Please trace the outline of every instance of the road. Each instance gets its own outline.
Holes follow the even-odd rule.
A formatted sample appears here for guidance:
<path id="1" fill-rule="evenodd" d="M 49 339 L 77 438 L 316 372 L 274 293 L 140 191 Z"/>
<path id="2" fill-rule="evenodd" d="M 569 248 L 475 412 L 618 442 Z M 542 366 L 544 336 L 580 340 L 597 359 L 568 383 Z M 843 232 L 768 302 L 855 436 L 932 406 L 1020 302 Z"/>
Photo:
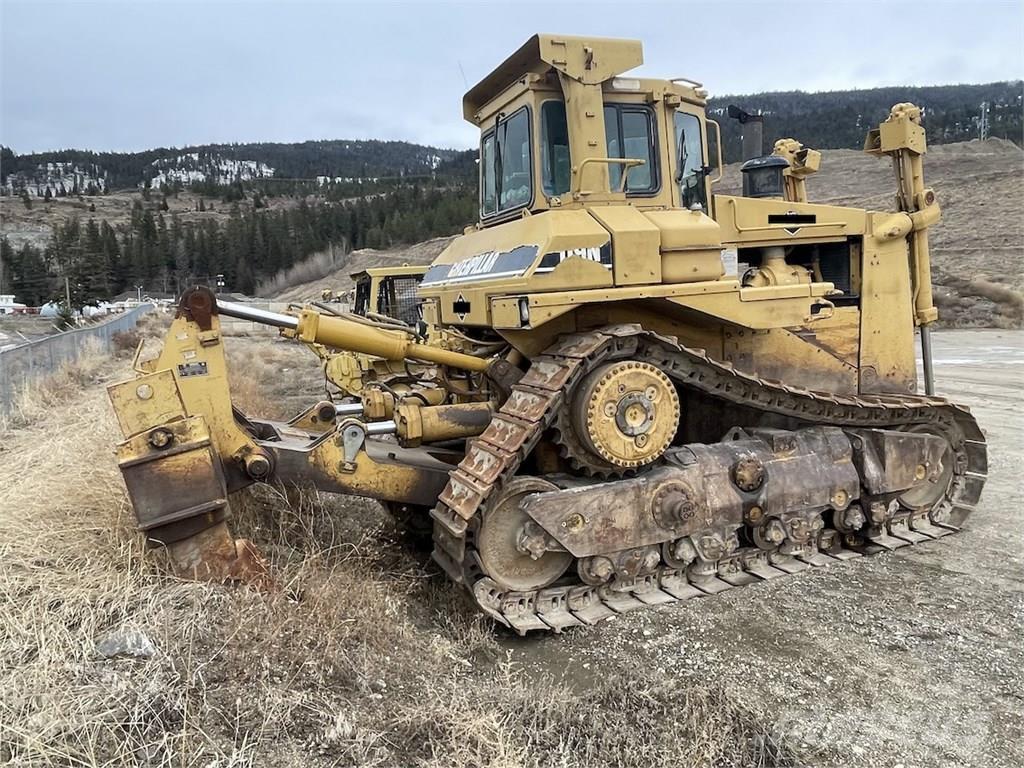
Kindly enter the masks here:
<path id="1" fill-rule="evenodd" d="M 686 684 L 695 680 L 722 682 L 777 715 L 781 731 L 817 749 L 832 753 L 836 765 L 887 766 L 1004 766 L 1024 764 L 1024 528 L 1018 518 L 1024 505 L 1019 466 L 1024 455 L 1021 386 L 1024 381 L 1024 331 L 938 331 L 934 336 L 937 393 L 971 406 L 989 440 L 990 476 L 978 510 L 959 535 L 731 591 L 718 596 L 623 616 L 592 629 L 543 638 L 507 639 L 514 658 L 535 674 L 560 676 L 569 687 L 583 688 L 597 676 L 652 665 L 660 676 Z"/>

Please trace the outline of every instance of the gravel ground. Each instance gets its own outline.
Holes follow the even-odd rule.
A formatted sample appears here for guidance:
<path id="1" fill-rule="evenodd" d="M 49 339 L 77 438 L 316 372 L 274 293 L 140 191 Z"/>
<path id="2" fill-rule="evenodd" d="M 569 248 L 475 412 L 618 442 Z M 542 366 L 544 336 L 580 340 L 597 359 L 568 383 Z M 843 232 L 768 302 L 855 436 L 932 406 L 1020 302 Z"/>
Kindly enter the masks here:
<path id="1" fill-rule="evenodd" d="M 1016 331 L 956 331 L 934 334 L 938 393 L 971 406 L 989 439 L 990 476 L 979 509 L 959 535 L 731 591 L 718 596 L 619 617 L 599 627 L 555 637 L 505 638 L 513 657 L 540 676 L 559 676 L 572 688 L 583 688 L 597 679 L 647 666 L 684 686 L 696 679 L 722 681 L 777 714 L 784 733 L 825 755 L 826 764 L 849 766 L 1004 766 L 1024 764 L 1024 578 L 1024 528 L 1014 518 L 1024 502 L 1015 462 L 1021 458 L 1024 422 L 1018 396 L 1024 379 L 1024 333 Z"/>

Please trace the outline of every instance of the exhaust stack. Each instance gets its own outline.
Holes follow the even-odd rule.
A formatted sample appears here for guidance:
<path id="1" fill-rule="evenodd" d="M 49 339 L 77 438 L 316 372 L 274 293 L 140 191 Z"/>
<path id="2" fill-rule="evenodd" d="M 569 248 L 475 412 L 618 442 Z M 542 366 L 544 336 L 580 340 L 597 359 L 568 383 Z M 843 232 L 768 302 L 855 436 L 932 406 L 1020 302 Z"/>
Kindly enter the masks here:
<path id="1" fill-rule="evenodd" d="M 741 125 L 742 149 L 742 160 L 746 161 L 763 156 L 764 152 L 763 143 L 763 115 L 749 113 L 735 105 L 728 105 L 727 112 L 729 117 L 738 120 Z"/>

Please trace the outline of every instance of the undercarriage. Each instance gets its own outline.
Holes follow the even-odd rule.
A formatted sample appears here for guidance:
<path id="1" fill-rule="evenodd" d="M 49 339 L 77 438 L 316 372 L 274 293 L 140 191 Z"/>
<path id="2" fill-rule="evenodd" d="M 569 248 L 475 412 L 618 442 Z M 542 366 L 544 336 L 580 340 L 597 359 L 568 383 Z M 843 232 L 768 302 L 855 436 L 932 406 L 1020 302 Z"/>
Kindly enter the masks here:
<path id="1" fill-rule="evenodd" d="M 519 631 L 562 629 L 642 607 L 718 593 L 728 588 L 945 536 L 958 530 L 979 499 L 987 470 L 984 438 L 969 412 L 940 398 L 912 396 L 839 396 L 796 389 L 747 375 L 637 327 L 619 327 L 565 337 L 534 364 L 484 433 L 473 440 L 434 509 L 434 556 L 452 579 L 467 586 L 482 610 Z M 684 410 L 711 405 L 741 421 L 702 427 L 720 430 L 721 441 L 673 446 L 639 474 L 606 463 L 602 472 L 619 478 L 541 473 L 537 451 L 547 435 L 569 452 L 556 425 L 576 404 L 573 397 L 593 370 L 615 364 L 645 363 L 669 375 Z M 632 400 L 628 388 L 618 400 Z"/>

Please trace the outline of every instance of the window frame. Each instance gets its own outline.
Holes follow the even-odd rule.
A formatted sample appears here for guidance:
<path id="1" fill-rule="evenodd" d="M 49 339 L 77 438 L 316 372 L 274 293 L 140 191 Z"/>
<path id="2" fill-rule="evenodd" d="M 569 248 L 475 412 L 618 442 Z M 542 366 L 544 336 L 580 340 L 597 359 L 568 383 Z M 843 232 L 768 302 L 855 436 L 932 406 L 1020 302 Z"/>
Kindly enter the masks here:
<path id="1" fill-rule="evenodd" d="M 373 294 L 373 278 L 368 276 L 365 280 L 356 282 L 353 300 L 353 313 L 364 317 L 369 310 L 370 299 Z"/>
<path id="2" fill-rule="evenodd" d="M 620 152 L 624 153 L 625 149 L 622 137 L 623 128 L 622 123 L 622 111 L 640 112 L 646 116 L 649 128 L 648 137 L 649 163 L 652 185 L 641 190 L 632 191 L 627 188 L 625 192 L 627 197 L 655 197 L 661 193 L 663 182 L 660 171 L 660 153 L 659 134 L 655 110 L 648 104 L 632 102 L 606 102 L 603 103 L 603 109 L 612 108 L 616 111 L 616 129 L 620 146 Z M 626 169 L 620 164 L 619 168 L 625 173 Z M 624 154 L 618 159 L 626 159 Z M 607 141 L 605 149 L 607 153 Z"/>
<path id="3" fill-rule="evenodd" d="M 536 197 L 537 179 L 533 137 L 534 139 L 533 112 L 528 104 L 524 104 L 508 115 L 498 118 L 495 125 L 481 135 L 479 149 L 480 164 L 479 187 L 479 209 L 481 221 L 490 221 L 508 216 L 525 208 L 532 208 Z M 530 186 L 530 195 L 526 201 L 509 208 L 501 208 L 497 193 L 495 197 L 496 209 L 490 213 L 484 213 L 484 189 L 487 170 L 483 163 L 484 151 L 484 146 L 489 137 L 495 137 L 497 128 L 518 116 L 521 112 L 525 112 L 527 129 L 528 163 Z"/>

